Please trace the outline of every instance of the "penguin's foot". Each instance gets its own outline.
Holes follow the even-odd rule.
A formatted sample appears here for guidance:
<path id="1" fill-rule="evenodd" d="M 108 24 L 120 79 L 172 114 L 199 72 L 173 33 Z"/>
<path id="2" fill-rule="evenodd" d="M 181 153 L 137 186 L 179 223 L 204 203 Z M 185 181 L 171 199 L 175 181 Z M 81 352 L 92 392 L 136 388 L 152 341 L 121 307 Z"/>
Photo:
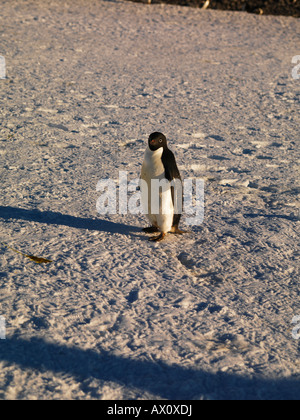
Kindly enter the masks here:
<path id="1" fill-rule="evenodd" d="M 162 241 L 166 235 L 166 233 L 161 233 L 160 235 L 149 238 L 149 241 L 158 242 Z"/>
<path id="2" fill-rule="evenodd" d="M 190 233 L 187 231 L 185 231 L 178 228 L 178 226 L 173 226 L 170 232 L 174 234 L 179 234 Z"/>
<path id="3" fill-rule="evenodd" d="M 150 227 L 143 228 L 143 231 L 147 233 L 154 233 L 159 232 L 159 229 L 155 226 L 153 225 Z"/>

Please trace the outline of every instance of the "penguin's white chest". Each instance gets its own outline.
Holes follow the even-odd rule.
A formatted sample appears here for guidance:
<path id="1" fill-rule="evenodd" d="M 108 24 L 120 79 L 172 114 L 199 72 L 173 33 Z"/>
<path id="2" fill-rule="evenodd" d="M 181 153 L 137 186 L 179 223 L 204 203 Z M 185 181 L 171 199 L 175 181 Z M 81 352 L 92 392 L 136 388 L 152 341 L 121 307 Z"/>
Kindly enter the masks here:
<path id="1" fill-rule="evenodd" d="M 156 226 L 160 231 L 166 233 L 172 229 L 174 209 L 171 192 L 170 183 L 165 178 L 165 170 L 161 159 L 163 151 L 162 147 L 156 151 L 152 151 L 147 147 L 145 154 L 141 174 L 141 192 L 142 204 L 144 212 L 148 217 L 152 225 Z"/>

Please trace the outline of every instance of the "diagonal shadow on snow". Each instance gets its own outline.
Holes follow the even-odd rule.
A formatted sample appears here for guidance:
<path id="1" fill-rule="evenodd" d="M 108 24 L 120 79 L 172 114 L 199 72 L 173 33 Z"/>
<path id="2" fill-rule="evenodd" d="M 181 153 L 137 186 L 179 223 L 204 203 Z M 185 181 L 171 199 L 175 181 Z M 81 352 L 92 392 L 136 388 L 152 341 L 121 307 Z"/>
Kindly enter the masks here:
<path id="1" fill-rule="evenodd" d="M 112 381 L 127 387 L 132 387 L 147 391 L 164 399 L 186 400 L 200 398 L 237 400 L 242 399 L 279 399 L 298 400 L 300 396 L 300 386 L 299 376 L 293 378 L 271 379 L 259 377 L 244 377 L 225 372 L 211 373 L 176 365 L 169 364 L 163 361 L 152 362 L 154 361 L 137 360 L 111 354 L 101 349 L 97 351 L 82 349 L 52 342 L 48 342 L 41 338 L 34 337 L 28 340 L 16 336 L 12 336 L 0 341 L 0 360 L 12 366 L 17 365 L 22 368 L 35 370 L 42 372 L 62 373 L 70 375 L 81 382 L 83 392 L 93 392 L 88 385 L 89 380 L 95 379 L 105 381 Z M 101 396 L 97 394 L 95 398 Z"/>
<path id="2" fill-rule="evenodd" d="M 65 215 L 59 212 L 32 210 L 25 209 L 8 206 L 0 206 L 0 218 L 7 220 L 11 220 L 15 219 L 43 223 L 51 225 L 58 225 L 67 226 L 72 228 L 92 230 L 111 233 L 118 233 L 127 235 L 141 232 L 141 228 L 134 226 L 126 225 L 121 223 L 117 223 L 100 219 L 94 219 Z"/>

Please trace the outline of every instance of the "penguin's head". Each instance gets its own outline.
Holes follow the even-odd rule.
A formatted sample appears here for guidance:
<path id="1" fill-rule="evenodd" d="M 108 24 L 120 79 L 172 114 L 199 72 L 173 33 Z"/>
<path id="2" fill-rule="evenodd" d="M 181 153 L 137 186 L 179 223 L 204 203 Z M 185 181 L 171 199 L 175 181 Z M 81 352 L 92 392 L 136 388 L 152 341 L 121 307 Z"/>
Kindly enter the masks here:
<path id="1" fill-rule="evenodd" d="M 151 151 L 154 151 L 162 147 L 165 148 L 167 147 L 167 140 L 165 136 L 162 133 L 158 132 L 154 132 L 149 136 L 148 143 L 149 147 Z"/>

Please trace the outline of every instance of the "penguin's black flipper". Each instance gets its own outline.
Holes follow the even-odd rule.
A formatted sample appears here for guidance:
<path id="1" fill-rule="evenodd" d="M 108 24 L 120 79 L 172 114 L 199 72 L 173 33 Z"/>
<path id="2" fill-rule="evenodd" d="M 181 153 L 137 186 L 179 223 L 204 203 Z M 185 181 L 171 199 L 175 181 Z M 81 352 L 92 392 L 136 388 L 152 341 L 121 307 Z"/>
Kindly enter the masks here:
<path id="1" fill-rule="evenodd" d="M 164 150 L 161 158 L 164 166 L 165 172 L 165 177 L 168 181 L 179 180 L 181 183 L 181 178 L 174 154 L 170 149 L 166 148 Z M 180 209 L 179 212 L 174 214 L 173 222 L 172 226 L 178 229 L 179 221 L 180 221 L 183 204 L 183 200 L 182 187 L 176 189 L 176 198 L 175 195 L 175 190 L 172 184 L 171 191 L 172 201 L 175 209 Z"/>
<path id="2" fill-rule="evenodd" d="M 170 149 L 166 148 L 163 152 L 162 157 L 162 161 L 165 171 L 165 178 L 171 181 L 174 179 L 181 179 L 180 173 L 176 163 L 175 157 L 173 153 Z"/>

